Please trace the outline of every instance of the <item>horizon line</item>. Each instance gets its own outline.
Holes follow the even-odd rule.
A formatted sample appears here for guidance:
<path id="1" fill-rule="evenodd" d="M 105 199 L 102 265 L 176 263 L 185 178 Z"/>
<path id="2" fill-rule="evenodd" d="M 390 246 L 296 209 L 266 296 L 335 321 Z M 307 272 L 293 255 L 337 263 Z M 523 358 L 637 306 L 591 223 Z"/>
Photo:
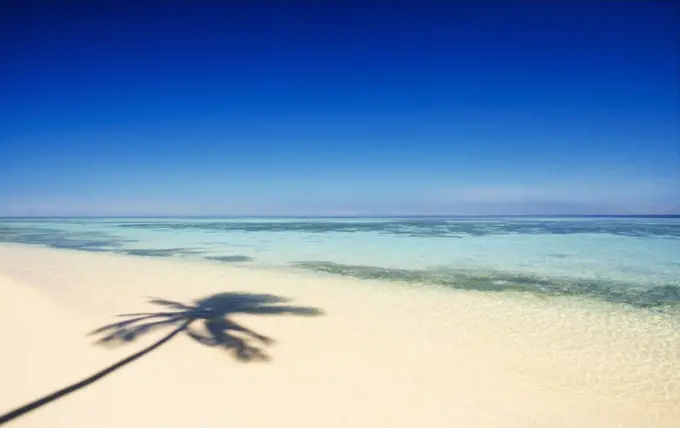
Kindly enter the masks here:
<path id="1" fill-rule="evenodd" d="M 409 214 L 378 214 L 356 215 L 234 215 L 20 215 L 4 216 L 0 215 L 0 219 L 71 219 L 75 218 L 90 219 L 156 219 L 161 218 L 165 219 L 182 218 L 195 219 L 260 218 L 288 218 L 292 219 L 303 218 L 576 218 L 580 217 L 599 218 L 680 218 L 680 213 L 671 213 L 667 214 L 430 214 L 419 215 Z"/>

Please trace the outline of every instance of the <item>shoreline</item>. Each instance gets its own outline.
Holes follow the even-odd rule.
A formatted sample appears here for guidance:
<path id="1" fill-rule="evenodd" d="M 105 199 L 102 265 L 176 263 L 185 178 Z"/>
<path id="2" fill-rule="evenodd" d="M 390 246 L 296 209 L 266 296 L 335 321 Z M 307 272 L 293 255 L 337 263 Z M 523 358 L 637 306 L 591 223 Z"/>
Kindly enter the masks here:
<path id="1" fill-rule="evenodd" d="M 680 418 L 680 323 L 672 317 L 603 303 L 422 287 L 307 273 L 285 272 L 200 261 L 139 257 L 33 247 L 19 244 L 0 244 L 0 268 L 2 335 L 13 354 L 3 356 L 0 377 L 10 381 L 0 391 L 0 413 L 82 377 L 136 351 L 168 332 L 169 328 L 113 350 L 92 345 L 91 330 L 116 320 L 115 314 L 149 310 L 146 295 L 188 303 L 203 296 L 232 291 L 274 294 L 291 298 L 294 305 L 317 307 L 326 313 L 318 318 L 235 315 L 252 329 L 278 340 L 270 349 L 271 363 L 242 364 L 222 353 L 181 336 L 108 378 L 17 420 L 15 426 L 179 426 L 184 425 L 211 426 L 222 420 L 247 426 L 407 426 L 425 422 L 432 427 L 528 427 L 675 426 Z"/>

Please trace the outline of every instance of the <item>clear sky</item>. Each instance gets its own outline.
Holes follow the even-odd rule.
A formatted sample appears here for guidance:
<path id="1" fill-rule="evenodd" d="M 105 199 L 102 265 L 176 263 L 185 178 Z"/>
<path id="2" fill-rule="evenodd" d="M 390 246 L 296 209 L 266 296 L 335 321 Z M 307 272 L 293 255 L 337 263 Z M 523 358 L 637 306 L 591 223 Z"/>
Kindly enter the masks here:
<path id="1" fill-rule="evenodd" d="M 0 3 L 1 46 L 0 69 L 0 215 L 229 215 L 496 214 L 663 213 L 680 210 L 680 1 L 297 1 L 89 2 L 6 0 Z"/>

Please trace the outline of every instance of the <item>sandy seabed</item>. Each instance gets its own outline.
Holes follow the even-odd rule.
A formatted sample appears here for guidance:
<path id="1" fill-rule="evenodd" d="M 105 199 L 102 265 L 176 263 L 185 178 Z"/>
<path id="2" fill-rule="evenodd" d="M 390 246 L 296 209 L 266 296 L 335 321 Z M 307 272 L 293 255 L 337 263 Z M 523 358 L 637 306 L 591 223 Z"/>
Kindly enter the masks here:
<path id="1" fill-rule="evenodd" d="M 148 303 L 149 296 L 185 303 L 198 319 L 166 343 L 103 378 L 8 422 L 6 426 L 51 428 L 118 427 L 430 427 L 580 427 L 680 427 L 680 320 L 675 316 L 600 302 L 562 298 L 539 298 L 524 294 L 471 292 L 292 272 L 259 270 L 215 263 L 125 256 L 2 244 L 0 248 L 0 413 L 4 413 L 82 379 L 148 346 L 182 325 L 185 319 L 157 318 L 170 322 L 129 335 L 123 326 L 89 336 L 98 327 L 128 319 L 115 316 L 132 312 L 173 312 L 172 308 Z M 245 293 L 239 299 L 269 294 L 292 299 L 288 302 L 258 305 L 227 316 L 227 322 L 196 312 L 198 307 L 211 312 L 205 302 L 217 302 L 235 292 Z M 240 355 L 236 350 L 245 338 L 232 322 L 275 340 L 272 344 L 251 339 Z M 294 310 L 290 306 L 319 308 L 323 315 Z M 269 361 L 242 362 L 247 357 L 269 355 Z M 95 343 L 113 333 L 108 347 Z"/>

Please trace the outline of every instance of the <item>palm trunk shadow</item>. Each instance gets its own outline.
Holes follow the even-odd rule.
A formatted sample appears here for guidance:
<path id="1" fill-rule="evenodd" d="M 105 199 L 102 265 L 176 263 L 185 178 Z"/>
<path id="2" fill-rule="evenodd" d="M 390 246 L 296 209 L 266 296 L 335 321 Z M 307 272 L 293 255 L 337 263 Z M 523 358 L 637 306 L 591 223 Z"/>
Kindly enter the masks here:
<path id="1" fill-rule="evenodd" d="M 4 424 L 27 413 L 65 396 L 89 385 L 158 348 L 186 329 L 193 320 L 188 320 L 180 326 L 161 339 L 151 345 L 100 371 L 89 377 L 43 397 L 0 416 L 0 425 Z"/>
<path id="2" fill-rule="evenodd" d="M 0 416 L 0 425 L 6 423 L 91 384 L 159 347 L 183 331 L 187 331 L 189 337 L 206 346 L 223 348 L 230 351 L 240 362 L 267 361 L 268 356 L 261 347 L 249 343 L 249 339 L 256 341 L 261 345 L 271 345 L 275 340 L 258 333 L 230 319 L 230 315 L 245 314 L 268 316 L 277 315 L 317 316 L 324 314 L 321 310 L 310 307 L 284 305 L 289 299 L 269 294 L 259 294 L 239 292 L 224 292 L 196 300 L 194 305 L 188 305 L 164 299 L 152 298 L 149 303 L 172 309 L 172 311 L 152 312 L 119 315 L 128 319 L 98 328 L 90 334 L 104 334 L 97 343 L 104 345 L 113 345 L 133 342 L 137 338 L 159 328 L 181 323 L 181 325 L 153 344 L 130 356 L 76 383 L 66 387 Z M 206 333 L 200 334 L 189 329 L 191 323 L 203 320 Z"/>

